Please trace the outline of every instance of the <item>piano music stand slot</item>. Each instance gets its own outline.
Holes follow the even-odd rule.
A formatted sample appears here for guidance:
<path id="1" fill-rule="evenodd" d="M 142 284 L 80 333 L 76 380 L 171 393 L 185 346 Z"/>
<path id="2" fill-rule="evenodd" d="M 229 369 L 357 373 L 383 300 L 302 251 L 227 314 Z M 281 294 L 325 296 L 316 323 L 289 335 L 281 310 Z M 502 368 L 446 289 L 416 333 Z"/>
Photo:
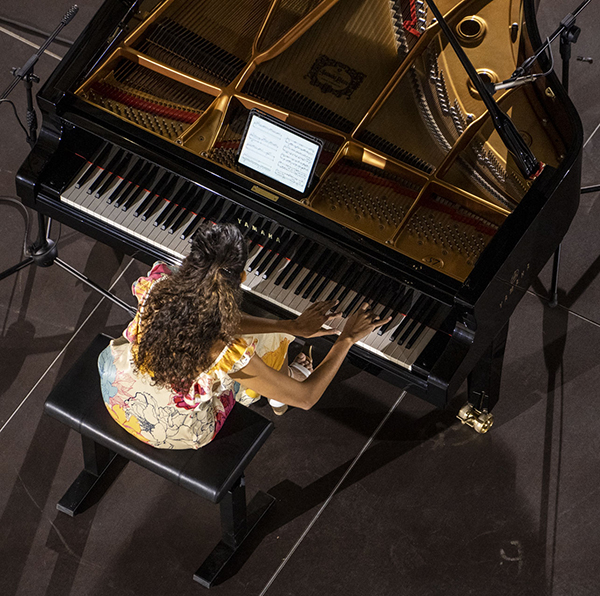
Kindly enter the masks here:
<path id="1" fill-rule="evenodd" d="M 45 216 L 38 212 L 38 236 L 36 242 L 28 249 L 29 255 L 22 261 L 0 273 L 0 281 L 32 264 L 42 267 L 48 267 L 55 263 L 75 277 L 105 297 L 131 314 L 135 315 L 136 309 L 101 287 L 65 262 L 58 257 L 58 250 L 54 241 L 49 238 L 51 219 L 46 220 Z M 74 4 L 64 16 L 59 24 L 34 55 L 30 57 L 23 67 L 11 69 L 14 79 L 0 97 L 0 102 L 4 101 L 22 80 L 26 88 L 27 108 L 27 123 L 29 127 L 29 132 L 26 131 L 26 139 L 32 150 L 37 140 L 37 118 L 34 106 L 32 88 L 34 83 L 39 83 L 39 77 L 33 73 L 34 66 L 39 58 L 60 32 L 70 21 L 78 11 L 78 7 Z"/>

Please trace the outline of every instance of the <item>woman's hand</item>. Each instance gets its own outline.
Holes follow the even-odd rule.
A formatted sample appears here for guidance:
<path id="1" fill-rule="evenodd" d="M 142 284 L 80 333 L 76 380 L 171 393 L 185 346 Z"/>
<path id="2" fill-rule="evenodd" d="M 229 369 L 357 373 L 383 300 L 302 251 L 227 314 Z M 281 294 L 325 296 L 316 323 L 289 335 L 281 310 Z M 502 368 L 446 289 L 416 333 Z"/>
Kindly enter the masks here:
<path id="1" fill-rule="evenodd" d="M 322 329 L 323 325 L 328 321 L 335 318 L 339 318 L 340 314 L 329 312 L 338 304 L 338 300 L 316 302 L 293 321 L 291 323 L 292 327 L 291 334 L 306 338 L 318 337 L 331 334 L 338 333 L 334 330 Z"/>
<path id="2" fill-rule="evenodd" d="M 369 310 L 369 305 L 365 301 L 357 311 L 349 317 L 340 336 L 340 340 L 347 339 L 354 343 L 359 341 L 378 327 L 385 324 L 390 321 L 392 317 L 388 317 L 382 320 Z"/>

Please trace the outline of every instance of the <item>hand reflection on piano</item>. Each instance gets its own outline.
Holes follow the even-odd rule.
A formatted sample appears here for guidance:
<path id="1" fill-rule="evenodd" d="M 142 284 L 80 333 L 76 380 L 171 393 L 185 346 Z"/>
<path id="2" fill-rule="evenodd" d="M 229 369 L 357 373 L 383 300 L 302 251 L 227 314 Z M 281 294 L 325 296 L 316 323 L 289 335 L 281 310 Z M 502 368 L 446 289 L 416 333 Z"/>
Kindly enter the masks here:
<path id="1" fill-rule="evenodd" d="M 365 302 L 360 307 L 360 308 L 349 317 L 343 330 L 340 335 L 340 339 L 348 338 L 354 343 L 359 341 L 373 332 L 379 327 L 391 321 L 392 317 L 389 316 L 382 320 L 377 314 L 370 309 L 369 303 Z"/>

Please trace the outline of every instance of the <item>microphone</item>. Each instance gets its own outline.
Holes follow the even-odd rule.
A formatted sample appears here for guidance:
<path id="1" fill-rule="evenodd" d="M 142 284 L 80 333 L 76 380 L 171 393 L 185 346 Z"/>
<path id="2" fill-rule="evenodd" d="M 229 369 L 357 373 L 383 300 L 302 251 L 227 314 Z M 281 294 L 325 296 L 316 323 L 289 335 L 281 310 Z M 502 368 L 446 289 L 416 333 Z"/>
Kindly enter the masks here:
<path id="1" fill-rule="evenodd" d="M 490 85 L 491 91 L 492 89 L 492 94 L 498 91 L 503 90 L 509 89 L 521 86 L 528 83 L 533 82 L 539 76 L 532 73 L 532 75 L 521 76 L 513 79 L 508 79 L 499 83 Z"/>
<path id="2" fill-rule="evenodd" d="M 61 21 L 61 24 L 63 27 L 67 25 L 73 18 L 77 13 L 79 9 L 78 5 L 73 5 L 67 12 L 63 17 Z"/>

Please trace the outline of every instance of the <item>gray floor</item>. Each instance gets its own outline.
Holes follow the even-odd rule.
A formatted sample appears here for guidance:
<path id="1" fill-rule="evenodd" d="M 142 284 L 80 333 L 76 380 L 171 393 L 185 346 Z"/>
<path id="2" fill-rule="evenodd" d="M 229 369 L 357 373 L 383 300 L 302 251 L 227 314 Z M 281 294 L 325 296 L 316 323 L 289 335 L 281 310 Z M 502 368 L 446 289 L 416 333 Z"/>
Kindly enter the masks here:
<path id="1" fill-rule="evenodd" d="M 293 410 L 276 421 L 276 431 L 247 470 L 248 491 L 266 490 L 278 498 L 277 508 L 242 552 L 230 574 L 212 591 L 217 594 L 464 595 L 596 596 L 600 591 L 600 543 L 598 501 L 600 486 L 599 389 L 600 210 L 599 193 L 583 195 L 579 211 L 563 244 L 559 308 L 548 309 L 545 298 L 551 272 L 548 266 L 518 307 L 511 322 L 501 393 L 493 432 L 481 436 L 455 422 L 454 411 L 440 412 L 410 395 L 399 401 L 401 390 L 348 365 L 318 405 L 309 412 Z M 45 396 L 87 343 L 100 331 L 117 335 L 128 321 L 125 314 L 57 267 L 26 270 L 0 283 L 0 595 L 17 595 L 181 595 L 202 593 L 204 589 L 191 580 L 192 573 L 218 540 L 218 509 L 130 464 L 101 502 L 73 520 L 57 512 L 54 505 L 81 468 L 78 436 L 41 414 Z M 594 58 L 593 64 L 572 60 L 571 93 L 585 125 L 583 185 L 600 184 L 600 80 L 599 3 L 593 1 L 578 21 L 583 30 L 572 54 Z M 70 229 L 54 225 L 61 258 L 127 300 L 129 285 L 146 267 Z M 29 149 L 8 105 L 0 108 L 0 196 L 15 196 L 14 176 Z M 3 0 L 0 15 L 50 31 L 70 5 L 68 1 Z M 20 260 L 25 224 L 23 214 L 13 203 L 0 202 L 0 271 Z M 23 64 L 34 50 L 0 30 L 0 90 L 9 85 L 11 67 Z M 539 19 L 541 32 L 547 36 L 577 1 L 541 0 Z M 100 5 L 100 0 L 82 0 L 79 14 L 62 35 L 73 40 Z M 44 80 L 58 61 L 45 55 L 36 68 Z M 23 89 L 12 94 L 22 114 Z M 54 44 L 50 50 L 63 56 L 66 47 Z M 18 32 L 22 37 L 39 42 L 34 35 Z"/>

